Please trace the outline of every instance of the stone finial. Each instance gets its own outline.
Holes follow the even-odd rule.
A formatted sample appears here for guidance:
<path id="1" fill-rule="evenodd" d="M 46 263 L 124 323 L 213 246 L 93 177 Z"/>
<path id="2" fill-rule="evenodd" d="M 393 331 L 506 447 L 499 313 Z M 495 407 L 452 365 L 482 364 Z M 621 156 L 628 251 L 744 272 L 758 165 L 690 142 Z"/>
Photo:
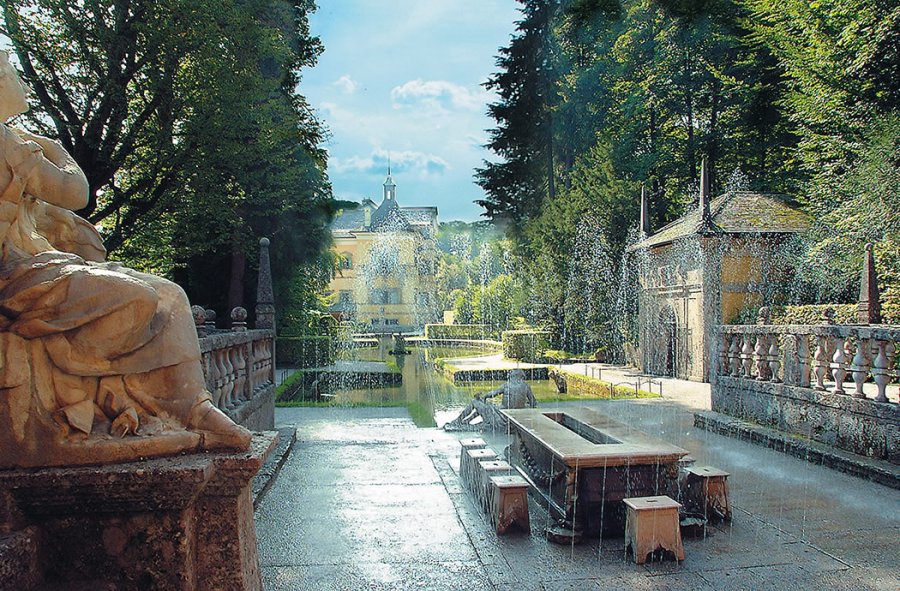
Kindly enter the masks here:
<path id="1" fill-rule="evenodd" d="M 880 296 L 877 281 L 877 274 L 874 261 L 873 244 L 868 242 L 865 247 L 865 253 L 860 292 L 858 304 L 858 322 L 861 324 L 881 324 L 880 309 Z"/>
<path id="2" fill-rule="evenodd" d="M 700 192 L 700 208 L 703 221 L 709 221 L 711 216 L 710 209 L 710 183 L 708 165 L 708 159 L 706 155 L 703 155 L 701 163 Z"/>
<path id="3" fill-rule="evenodd" d="M 243 332 L 247 330 L 247 324 L 246 322 L 248 314 L 247 310 L 242 307 L 236 307 L 231 311 L 232 327 L 232 332 Z"/>
<path id="4" fill-rule="evenodd" d="M 208 331 L 214 331 L 216 328 L 216 321 L 217 315 L 214 309 L 209 308 L 205 310 L 205 315 L 206 319 L 205 326 Z"/>
<path id="5" fill-rule="evenodd" d="M 828 307 L 823 311 L 822 320 L 822 324 L 829 325 L 835 325 L 835 309 L 832 307 Z"/>
<path id="6" fill-rule="evenodd" d="M 647 198 L 644 184 L 642 182 L 641 189 L 641 198 L 640 221 L 640 230 L 643 236 L 649 236 L 651 232 L 649 213 L 649 202 Z"/>
<path id="7" fill-rule="evenodd" d="M 195 325 L 199 327 L 204 325 L 206 318 L 205 309 L 201 306 L 197 305 L 193 305 L 191 308 L 193 318 Z"/>
<path id="8" fill-rule="evenodd" d="M 206 311 L 202 306 L 196 305 L 192 305 L 191 309 L 193 320 L 199 337 L 206 336 L 205 326 L 206 318 Z"/>
<path id="9" fill-rule="evenodd" d="M 771 322 L 771 311 L 768 306 L 764 306 L 759 309 L 757 320 L 757 325 L 769 325 Z"/>
<path id="10" fill-rule="evenodd" d="M 258 282 L 257 288 L 256 319 L 256 328 L 261 329 L 275 329 L 275 313 L 273 289 L 269 255 L 270 240 L 264 237 L 260 239 Z"/>

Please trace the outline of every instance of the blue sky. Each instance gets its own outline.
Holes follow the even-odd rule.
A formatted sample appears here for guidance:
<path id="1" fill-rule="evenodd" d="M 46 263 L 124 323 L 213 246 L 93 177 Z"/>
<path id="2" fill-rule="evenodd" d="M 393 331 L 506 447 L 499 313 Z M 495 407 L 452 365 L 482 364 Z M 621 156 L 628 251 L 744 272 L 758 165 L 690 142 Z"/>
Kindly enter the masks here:
<path id="1" fill-rule="evenodd" d="M 403 206 L 437 205 L 441 221 L 478 219 L 483 210 L 472 202 L 484 193 L 473 181 L 473 169 L 493 155 L 481 147 L 487 140 L 486 130 L 495 124 L 486 114 L 486 105 L 496 99 L 480 86 L 494 70 L 499 47 L 507 45 L 519 15 L 515 0 L 319 0 L 319 8 L 311 17 L 312 33 L 320 37 L 326 49 L 315 68 L 304 70 L 300 87 L 332 134 L 325 147 L 329 150 L 329 174 L 336 198 L 358 201 L 367 196 L 380 203 L 389 153 L 399 203 Z"/>

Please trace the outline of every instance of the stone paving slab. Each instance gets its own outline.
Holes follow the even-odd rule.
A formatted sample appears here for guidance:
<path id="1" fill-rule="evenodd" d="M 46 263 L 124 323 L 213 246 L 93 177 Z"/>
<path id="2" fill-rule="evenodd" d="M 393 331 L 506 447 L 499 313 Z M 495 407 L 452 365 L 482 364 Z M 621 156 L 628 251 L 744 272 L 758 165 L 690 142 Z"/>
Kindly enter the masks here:
<path id="1" fill-rule="evenodd" d="M 489 589 L 517 591 L 633 589 L 662 590 L 788 589 L 792 591 L 842 589 L 888 590 L 900 589 L 900 575 L 895 558 L 896 539 L 900 539 L 900 495 L 895 490 L 816 466 L 768 449 L 694 428 L 690 410 L 677 400 L 635 400 L 595 403 L 612 417 L 688 449 L 698 462 L 728 470 L 735 516 L 733 525 L 711 528 L 706 539 L 685 539 L 686 561 L 635 565 L 625 553 L 624 539 L 589 540 L 575 547 L 547 543 L 541 532 L 551 519 L 534 501 L 530 504 L 532 535 L 497 536 L 470 493 L 461 487 L 457 476 L 459 447 L 456 436 L 433 429 L 417 429 L 403 409 L 277 409 L 279 422 L 297 425 L 297 442 L 278 478 L 256 512 L 261 564 L 266 590 L 340 589 Z M 501 452 L 509 437 L 504 433 L 484 435 L 491 448 Z"/>

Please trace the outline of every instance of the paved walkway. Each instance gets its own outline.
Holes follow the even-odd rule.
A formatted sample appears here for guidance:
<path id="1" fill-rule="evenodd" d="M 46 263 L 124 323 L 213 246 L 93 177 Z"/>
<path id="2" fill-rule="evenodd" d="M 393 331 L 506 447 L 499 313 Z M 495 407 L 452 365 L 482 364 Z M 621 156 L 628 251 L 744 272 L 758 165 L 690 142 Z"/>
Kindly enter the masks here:
<path id="1" fill-rule="evenodd" d="M 266 590 L 442 590 L 487 589 L 508 590 L 693 589 L 900 590 L 900 571 L 896 559 L 896 543 L 900 536 L 900 492 L 873 484 L 766 449 L 693 428 L 691 412 L 703 397 L 693 382 L 663 385 L 664 400 L 600 401 L 590 404 L 617 419 L 689 450 L 699 463 L 714 465 L 733 473 L 729 481 L 735 512 L 733 525 L 710 529 L 707 539 L 685 540 L 686 561 L 636 565 L 626 559 L 623 538 L 587 542 L 575 547 L 558 546 L 544 540 L 540 531 L 550 518 L 531 502 L 533 534 L 496 537 L 469 495 L 460 488 L 455 468 L 458 449 L 457 438 L 437 429 L 417 429 L 402 408 L 278 408 L 278 423 L 297 425 L 298 443 L 256 514 L 261 566 Z M 498 451 L 506 444 L 506 436 L 492 436 L 489 443 Z"/>

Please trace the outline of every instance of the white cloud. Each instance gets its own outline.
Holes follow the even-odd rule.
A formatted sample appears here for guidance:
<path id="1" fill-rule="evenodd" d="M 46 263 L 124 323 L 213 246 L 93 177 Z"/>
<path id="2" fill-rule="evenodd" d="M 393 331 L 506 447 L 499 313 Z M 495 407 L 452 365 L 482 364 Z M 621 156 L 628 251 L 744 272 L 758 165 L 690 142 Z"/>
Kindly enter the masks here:
<path id="1" fill-rule="evenodd" d="M 367 156 L 353 156 L 346 158 L 331 157 L 329 161 L 329 168 L 339 173 L 356 172 L 362 172 L 368 174 L 386 174 L 389 157 L 392 173 L 410 173 L 417 174 L 421 177 L 428 176 L 442 175 L 450 168 L 449 164 L 442 158 L 437 155 L 414 151 L 387 152 L 381 149 L 377 149 Z"/>
<path id="2" fill-rule="evenodd" d="M 480 88 L 475 91 L 456 83 L 444 80 L 435 80 L 425 81 L 421 79 L 415 79 L 393 88 L 391 92 L 391 97 L 395 107 L 410 106 L 420 104 L 437 109 L 445 109 L 450 108 L 474 111 L 480 111 L 484 109 L 489 93 Z"/>
<path id="3" fill-rule="evenodd" d="M 337 87 L 346 94 L 352 94 L 356 91 L 357 87 L 357 83 L 352 79 L 350 75 L 345 74 L 336 80 L 333 85 Z"/>

